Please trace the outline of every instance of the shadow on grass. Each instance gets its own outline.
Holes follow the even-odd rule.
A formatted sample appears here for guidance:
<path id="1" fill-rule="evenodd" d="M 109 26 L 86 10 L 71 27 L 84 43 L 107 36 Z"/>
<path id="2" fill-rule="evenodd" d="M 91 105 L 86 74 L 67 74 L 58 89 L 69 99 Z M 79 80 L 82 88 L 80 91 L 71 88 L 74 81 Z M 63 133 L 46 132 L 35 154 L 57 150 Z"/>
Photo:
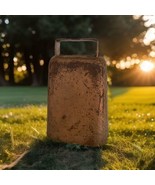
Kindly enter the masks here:
<path id="1" fill-rule="evenodd" d="M 111 98 L 113 98 L 117 96 L 121 95 L 125 93 L 130 89 L 126 87 L 121 88 L 123 87 L 116 87 L 118 88 L 112 87 L 110 89 L 110 94 Z"/>
<path id="2" fill-rule="evenodd" d="M 145 169 L 146 170 L 155 170 L 155 159 L 152 161 L 151 162 Z"/>
<path id="3" fill-rule="evenodd" d="M 30 152 L 29 152 L 12 168 L 10 169 L 15 170 L 95 170 L 100 169 L 102 165 L 103 167 L 103 162 L 101 156 L 101 148 L 93 148 L 70 144 L 56 143 L 55 143 L 50 140 L 46 139 L 44 140 L 40 140 L 34 143 L 31 148 Z"/>

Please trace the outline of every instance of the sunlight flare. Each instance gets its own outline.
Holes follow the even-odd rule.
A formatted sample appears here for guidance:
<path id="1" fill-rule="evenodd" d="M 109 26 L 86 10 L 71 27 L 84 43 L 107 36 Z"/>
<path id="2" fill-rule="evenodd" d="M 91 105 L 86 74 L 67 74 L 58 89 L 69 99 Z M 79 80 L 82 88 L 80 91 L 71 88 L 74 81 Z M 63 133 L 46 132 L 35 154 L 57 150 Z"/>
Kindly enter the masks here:
<path id="1" fill-rule="evenodd" d="M 144 62 L 140 63 L 140 69 L 144 72 L 149 72 L 153 70 L 155 66 L 154 65 L 152 62 L 148 61 L 142 61 Z"/>

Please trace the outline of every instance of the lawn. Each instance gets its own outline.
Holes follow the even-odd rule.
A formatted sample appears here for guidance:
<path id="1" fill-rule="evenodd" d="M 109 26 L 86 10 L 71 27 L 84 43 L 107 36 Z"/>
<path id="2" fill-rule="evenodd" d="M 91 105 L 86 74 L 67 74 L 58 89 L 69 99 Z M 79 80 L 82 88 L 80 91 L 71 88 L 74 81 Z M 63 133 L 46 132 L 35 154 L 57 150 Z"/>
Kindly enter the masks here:
<path id="1" fill-rule="evenodd" d="M 47 102 L 47 88 L 15 87 L 0 87 L 0 168 L 13 169 L 107 169 L 125 169 L 129 170 L 138 169 L 155 169 L 155 100 L 154 96 L 155 92 L 155 87 L 143 87 L 121 88 L 110 88 L 108 107 L 109 121 L 109 135 L 107 144 L 99 148 L 93 148 L 76 145 L 59 143 L 54 143 L 46 138 L 46 128 L 47 110 L 46 106 Z M 11 166 L 7 166 L 20 157 L 24 152 L 23 158 L 18 163 Z"/>
<path id="2" fill-rule="evenodd" d="M 45 87 L 10 87 L 0 87 L 0 108 L 6 107 L 21 106 L 29 105 L 46 104 L 47 102 L 47 88 Z"/>

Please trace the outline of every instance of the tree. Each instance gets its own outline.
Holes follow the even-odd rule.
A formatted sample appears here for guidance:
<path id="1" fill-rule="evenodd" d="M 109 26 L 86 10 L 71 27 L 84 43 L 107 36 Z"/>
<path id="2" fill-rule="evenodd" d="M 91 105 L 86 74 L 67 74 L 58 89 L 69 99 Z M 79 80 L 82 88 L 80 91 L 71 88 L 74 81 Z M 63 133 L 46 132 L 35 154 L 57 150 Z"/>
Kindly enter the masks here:
<path id="1" fill-rule="evenodd" d="M 47 72 L 48 64 L 50 57 L 54 55 L 53 51 L 54 49 L 54 40 L 59 37 L 82 37 L 82 35 L 87 37 L 89 33 L 89 16 L 84 19 L 80 16 L 8 16 L 9 22 L 10 22 L 7 28 L 8 41 L 14 49 L 23 52 L 24 57 L 28 72 L 28 75 L 32 81 L 31 83 L 34 85 L 39 85 L 47 83 Z M 42 68 L 39 63 L 40 58 L 44 60 L 44 65 Z M 66 51 L 71 50 L 75 52 L 70 46 L 65 48 Z M 32 74 L 31 66 L 30 63 L 32 63 L 34 69 L 34 73 Z M 10 57 L 10 59 L 9 66 L 14 66 Z M 30 60 L 29 56 L 32 56 L 32 59 Z M 76 50 L 77 53 L 77 47 Z M 43 71 L 43 73 L 40 72 Z"/>
<path id="2" fill-rule="evenodd" d="M 4 30 L 5 26 L 4 19 L 5 21 L 5 16 L 0 16 L 0 87 L 2 85 L 6 85 L 7 84 L 5 78 L 4 63 L 4 59 L 2 55 L 3 47 L 5 33 Z"/>
<path id="3" fill-rule="evenodd" d="M 108 56 L 113 60 L 118 60 L 125 56 L 129 56 L 134 53 L 141 54 L 141 53 L 146 54 L 147 54 L 147 47 L 145 47 L 140 43 L 135 44 L 133 41 L 133 38 L 139 37 L 139 36 L 142 32 L 146 31 L 146 27 L 144 25 L 142 20 L 141 19 L 135 20 L 134 21 L 133 16 L 129 16 L 113 15 L 111 16 L 94 16 L 92 17 L 93 21 L 93 31 L 94 35 L 100 39 L 100 41 L 102 53 Z"/>
<path id="4" fill-rule="evenodd" d="M 1 16 L 0 20 L 3 19 L 0 29 L 0 33 L 5 33 L 5 37 L 3 43 L 1 41 L 1 53 L 5 51 L 2 46 L 5 43 L 9 43 L 9 46 L 7 50 L 9 53 L 7 60 L 9 67 L 7 70 L 9 75 L 9 83 L 14 85 L 14 58 L 17 52 L 20 52 L 25 63 L 27 70 L 27 75 L 24 83 L 28 85 L 31 84 L 35 86 L 38 85 L 47 85 L 47 73 L 49 60 L 54 54 L 54 40 L 61 37 L 68 38 L 72 38 L 95 37 L 100 40 L 100 48 L 102 53 L 107 56 L 112 60 L 118 60 L 123 57 L 129 55 L 133 53 L 147 53 L 147 47 L 150 46 L 145 47 L 140 43 L 134 43 L 132 39 L 137 37 L 147 29 L 142 23 L 144 22 L 140 19 L 134 20 L 132 16 L 84 16 L 80 15 L 70 16 L 64 15 L 66 16 L 40 16 L 30 15 L 28 16 Z M 69 43 L 70 44 L 64 43 L 62 46 L 63 53 L 68 54 L 87 54 L 87 50 L 91 53 L 94 52 L 90 44 L 83 43 L 79 44 Z M 4 78 L 6 72 L 3 67 L 4 60 L 1 54 L 0 59 L 0 73 L 1 85 Z"/>

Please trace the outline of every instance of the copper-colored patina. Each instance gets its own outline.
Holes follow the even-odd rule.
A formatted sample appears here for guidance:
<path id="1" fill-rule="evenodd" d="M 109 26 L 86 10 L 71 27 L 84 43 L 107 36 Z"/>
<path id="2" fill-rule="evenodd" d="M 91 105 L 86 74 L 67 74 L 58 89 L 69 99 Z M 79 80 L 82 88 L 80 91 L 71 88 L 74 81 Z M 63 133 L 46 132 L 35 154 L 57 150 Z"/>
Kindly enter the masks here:
<path id="1" fill-rule="evenodd" d="M 56 47 L 55 56 L 51 59 L 49 64 L 48 85 L 48 116 L 47 135 L 54 141 L 58 141 L 68 143 L 73 143 L 88 146 L 100 146 L 106 143 L 108 132 L 107 109 L 107 81 L 106 66 L 105 62 L 102 57 L 98 57 L 98 48 L 97 51 L 97 56 L 95 57 L 88 56 L 70 55 L 60 55 L 60 41 L 78 41 L 80 40 L 62 39 L 56 41 Z M 79 41 L 92 41 L 96 42 L 96 39 L 82 39 Z M 97 43 L 97 49 L 98 47 L 98 41 Z"/>

